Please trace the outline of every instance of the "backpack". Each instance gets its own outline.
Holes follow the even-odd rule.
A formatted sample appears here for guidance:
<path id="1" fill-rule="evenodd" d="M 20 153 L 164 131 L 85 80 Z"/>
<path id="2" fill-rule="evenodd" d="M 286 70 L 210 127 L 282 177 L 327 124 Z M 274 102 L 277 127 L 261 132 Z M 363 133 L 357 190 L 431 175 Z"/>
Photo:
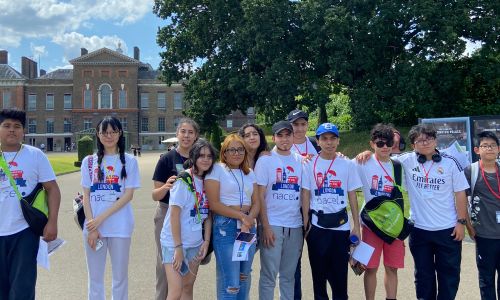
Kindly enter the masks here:
<path id="1" fill-rule="evenodd" d="M 377 196 L 367 202 L 361 211 L 361 218 L 364 224 L 386 243 L 390 244 L 396 239 L 403 240 L 407 238 L 413 227 L 413 222 L 404 217 L 404 202 L 402 193 L 400 189 L 402 178 L 402 167 L 400 163 L 396 161 L 392 161 L 394 168 L 395 183 L 390 196 Z"/>

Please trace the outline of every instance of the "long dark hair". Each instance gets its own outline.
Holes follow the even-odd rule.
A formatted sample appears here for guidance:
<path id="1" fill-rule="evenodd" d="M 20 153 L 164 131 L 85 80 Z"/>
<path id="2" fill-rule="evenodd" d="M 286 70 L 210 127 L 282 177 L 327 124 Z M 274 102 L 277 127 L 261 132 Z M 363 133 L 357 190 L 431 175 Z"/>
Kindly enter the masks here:
<path id="1" fill-rule="evenodd" d="M 123 179 L 127 177 L 125 166 L 125 138 L 123 134 L 122 126 L 120 122 L 117 118 L 111 116 L 107 116 L 96 125 L 97 148 L 98 168 L 98 179 L 101 183 L 104 179 L 104 173 L 101 168 L 102 161 L 104 156 L 104 146 L 101 142 L 99 138 L 99 133 L 104 131 L 110 126 L 115 131 L 119 131 L 119 139 L 117 144 L 121 163 L 122 163 L 122 168 L 120 178 Z"/>
<path id="2" fill-rule="evenodd" d="M 263 151 L 269 151 L 269 148 L 263 131 L 261 128 L 254 124 L 253 124 L 248 123 L 244 125 L 239 129 L 238 134 L 243 138 L 245 133 L 245 129 L 249 127 L 252 127 L 258 132 L 259 136 L 259 142 L 260 140 L 259 146 L 256 151 L 254 158 L 254 165 L 255 165 L 260 155 Z"/>
<path id="3" fill-rule="evenodd" d="M 197 174 L 199 172 L 198 168 L 196 164 L 197 159 L 201 156 L 201 150 L 206 147 L 209 151 L 212 156 L 212 164 L 208 170 L 203 173 L 201 177 L 204 178 L 206 174 L 209 174 L 212 170 L 214 165 L 217 158 L 216 155 L 216 151 L 212 145 L 206 140 L 200 137 L 193 145 L 189 152 L 189 158 L 185 161 L 183 165 L 185 169 L 193 167 L 193 171 Z M 196 174 L 192 174 L 193 177 Z"/>

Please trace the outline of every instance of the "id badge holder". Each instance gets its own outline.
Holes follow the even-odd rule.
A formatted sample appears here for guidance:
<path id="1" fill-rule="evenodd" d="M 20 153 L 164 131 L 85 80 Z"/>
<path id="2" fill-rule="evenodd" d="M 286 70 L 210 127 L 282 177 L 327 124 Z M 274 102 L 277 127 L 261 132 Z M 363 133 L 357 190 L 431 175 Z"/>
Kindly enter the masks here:
<path id="1" fill-rule="evenodd" d="M 497 224 L 500 224 L 500 211 L 496 211 L 496 218 Z"/>

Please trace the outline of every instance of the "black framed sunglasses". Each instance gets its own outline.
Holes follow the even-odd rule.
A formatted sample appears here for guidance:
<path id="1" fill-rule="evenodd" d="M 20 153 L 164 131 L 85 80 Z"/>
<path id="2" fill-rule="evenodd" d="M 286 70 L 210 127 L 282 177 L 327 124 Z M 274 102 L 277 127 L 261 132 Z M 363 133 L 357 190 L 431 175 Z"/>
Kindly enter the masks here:
<path id="1" fill-rule="evenodd" d="M 380 141 L 380 140 L 376 142 L 375 143 L 378 148 L 383 148 L 385 144 L 386 145 L 390 148 L 394 145 L 394 141 Z"/>

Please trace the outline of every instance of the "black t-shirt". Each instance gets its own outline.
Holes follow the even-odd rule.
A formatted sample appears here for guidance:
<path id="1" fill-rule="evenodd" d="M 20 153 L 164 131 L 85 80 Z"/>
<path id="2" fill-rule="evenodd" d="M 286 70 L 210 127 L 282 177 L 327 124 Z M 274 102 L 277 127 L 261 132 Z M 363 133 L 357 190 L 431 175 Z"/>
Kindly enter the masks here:
<path id="1" fill-rule="evenodd" d="M 154 174 L 152 180 L 157 181 L 165 183 L 170 177 L 179 173 L 184 170 L 183 164 L 186 159 L 179 154 L 175 149 L 169 151 L 161 156 L 156 166 Z M 168 191 L 163 199 L 159 200 L 162 202 L 167 204 L 169 203 L 170 191 Z"/>

